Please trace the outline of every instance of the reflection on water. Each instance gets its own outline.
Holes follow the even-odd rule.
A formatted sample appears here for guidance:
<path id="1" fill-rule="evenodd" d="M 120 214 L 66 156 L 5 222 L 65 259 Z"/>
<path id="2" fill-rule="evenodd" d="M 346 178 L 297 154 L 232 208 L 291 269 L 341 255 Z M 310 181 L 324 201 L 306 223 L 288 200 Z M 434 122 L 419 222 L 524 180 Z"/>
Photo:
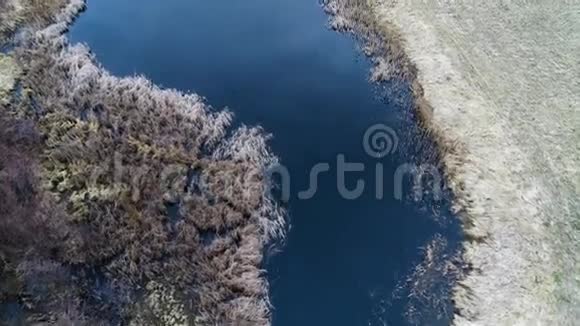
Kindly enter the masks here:
<path id="1" fill-rule="evenodd" d="M 271 146 L 289 172 L 291 200 L 287 204 L 291 226 L 286 242 L 277 255 L 269 255 L 265 265 L 270 279 L 274 326 L 317 325 L 351 326 L 366 325 L 400 325 L 423 322 L 404 316 L 412 309 L 425 311 L 431 325 L 448 324 L 449 302 L 444 299 L 448 287 L 445 283 L 442 290 L 425 282 L 425 292 L 438 295 L 444 304 L 435 307 L 433 302 L 407 299 L 413 289 L 406 280 L 416 274 L 416 267 L 433 241 L 443 239 L 445 244 L 438 257 L 452 254 L 458 243 L 458 226 L 450 216 L 447 198 L 436 202 L 429 194 L 420 202 L 412 201 L 411 178 L 405 178 L 404 200 L 395 199 L 393 186 L 397 169 L 405 164 L 433 163 L 429 142 L 419 137 L 410 112 L 409 94 L 399 89 L 397 99 L 383 96 L 385 89 L 371 86 L 367 80 L 370 64 L 359 53 L 352 38 L 327 30 L 325 17 L 316 0 L 265 0 L 223 1 L 182 0 L 162 1 L 99 0 L 89 2 L 89 8 L 72 28 L 70 35 L 73 41 L 87 42 L 103 65 L 117 75 L 143 74 L 162 86 L 192 91 L 204 96 L 213 107 L 229 107 L 236 115 L 237 123 L 259 125 L 272 134 Z M 362 143 L 368 128 L 377 124 L 388 126 L 397 135 L 399 143 L 396 150 L 383 156 L 370 155 Z M 343 181 L 347 189 L 355 189 L 358 179 L 365 182 L 366 190 L 354 199 L 346 199 L 337 186 L 339 157 L 350 163 L 358 163 L 365 169 L 347 173 Z M 309 189 L 312 168 L 320 164 L 328 164 L 327 172 L 317 174 L 317 191 L 308 199 L 298 199 L 298 193 Z M 377 164 L 382 165 L 383 197 L 376 199 Z M 431 268 L 429 273 L 443 273 L 436 268 Z"/>

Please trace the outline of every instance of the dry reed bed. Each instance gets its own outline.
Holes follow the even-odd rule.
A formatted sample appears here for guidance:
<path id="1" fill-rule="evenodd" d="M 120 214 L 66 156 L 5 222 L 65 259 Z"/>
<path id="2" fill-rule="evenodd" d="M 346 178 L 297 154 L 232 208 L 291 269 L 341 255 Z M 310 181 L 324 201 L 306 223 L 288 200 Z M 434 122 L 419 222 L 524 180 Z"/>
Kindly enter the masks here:
<path id="1" fill-rule="evenodd" d="M 452 189 L 457 197 L 456 208 L 466 223 L 465 261 L 473 265 L 473 271 L 457 284 L 454 296 L 457 310 L 454 322 L 459 325 L 511 325 L 546 324 L 571 325 L 580 318 L 580 259 L 578 251 L 580 247 L 580 171 L 580 138 L 579 85 L 580 7 L 575 1 L 550 3 L 518 1 L 504 2 L 388 1 L 345 1 L 335 2 L 340 18 L 338 25 L 378 33 L 386 43 L 381 50 L 370 53 L 385 59 L 376 58 L 377 68 L 387 68 L 385 75 L 406 78 L 412 82 L 423 124 L 437 140 Z M 375 39 L 371 44 L 384 42 Z"/>
<path id="2" fill-rule="evenodd" d="M 38 133 L 39 137 L 29 155 L 22 151 L 24 164 L 0 166 L 1 171 L 17 181 L 1 179 L 0 187 L 19 209 L 3 210 L 1 216 L 4 235 L 1 239 L 3 278 L 16 289 L 7 300 L 26 302 L 26 316 L 39 322 L 86 325 L 120 323 L 166 325 L 266 325 L 270 323 L 268 285 L 261 269 L 263 251 L 267 243 L 284 235 L 283 214 L 269 196 L 265 177 L 266 169 L 277 162 L 266 146 L 267 136 L 258 128 L 241 127 L 231 131 L 232 113 L 214 111 L 197 96 L 158 88 L 143 77 L 117 78 L 98 65 L 86 47 L 81 45 L 71 46 L 63 34 L 79 12 L 84 9 L 84 0 L 70 0 L 44 30 L 29 26 L 15 55 L 20 65 L 26 68 L 21 80 L 21 98 L 1 110 L 10 123 L 32 125 L 30 134 Z M 17 153 L 23 145 L 5 136 L 2 145 Z M 18 199 L 23 192 L 17 182 L 23 182 L 32 193 L 29 197 Z M 22 178 L 18 177 L 17 169 L 24 169 Z M 20 217 L 23 223 L 9 223 Z M 169 213 L 171 205 L 178 211 Z"/>

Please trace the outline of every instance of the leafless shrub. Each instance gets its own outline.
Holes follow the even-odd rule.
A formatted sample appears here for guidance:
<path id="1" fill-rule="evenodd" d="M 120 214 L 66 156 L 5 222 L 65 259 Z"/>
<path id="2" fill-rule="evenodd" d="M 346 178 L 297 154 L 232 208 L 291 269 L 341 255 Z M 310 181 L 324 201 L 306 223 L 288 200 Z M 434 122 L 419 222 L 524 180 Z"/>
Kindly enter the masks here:
<path id="1" fill-rule="evenodd" d="M 66 4 L 66 0 L 20 0 L 22 6 L 24 11 L 22 14 L 23 16 L 23 20 L 28 26 L 37 28 L 41 28 L 47 25 L 55 22 L 55 13 L 58 13 Z"/>
<path id="2" fill-rule="evenodd" d="M 40 29 L 59 20 L 58 14 L 60 10 L 64 8 L 67 4 L 69 0 L 0 0 L 0 44 L 11 36 L 19 29 L 23 28 Z"/>

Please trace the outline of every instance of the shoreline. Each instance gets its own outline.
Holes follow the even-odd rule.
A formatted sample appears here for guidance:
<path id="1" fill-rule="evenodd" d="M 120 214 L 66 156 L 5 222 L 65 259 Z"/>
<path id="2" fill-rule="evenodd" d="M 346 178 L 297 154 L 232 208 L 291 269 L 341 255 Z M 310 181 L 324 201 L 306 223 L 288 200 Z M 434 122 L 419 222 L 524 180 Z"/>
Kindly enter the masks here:
<path id="1" fill-rule="evenodd" d="M 501 83 L 502 74 L 493 71 L 486 76 L 486 68 L 491 70 L 496 62 L 469 62 L 467 48 L 454 48 L 453 33 L 461 34 L 461 28 L 447 34 L 445 27 L 430 20 L 429 15 L 436 11 L 443 16 L 456 9 L 435 6 L 421 6 L 425 1 L 410 2 L 406 5 L 389 1 L 373 1 L 373 7 L 358 8 L 363 15 L 351 18 L 343 11 L 348 9 L 337 4 L 329 13 L 342 18 L 333 25 L 334 29 L 358 32 L 366 44 L 365 52 L 374 60 L 376 66 L 371 75 L 374 81 L 402 78 L 411 84 L 422 126 L 436 140 L 451 188 L 456 197 L 455 211 L 464 220 L 467 240 L 463 259 L 471 265 L 471 271 L 457 284 L 454 295 L 457 309 L 455 325 L 551 324 L 568 325 L 579 319 L 580 281 L 573 272 L 580 270 L 578 249 L 580 224 L 578 199 L 580 174 L 577 167 L 580 163 L 575 140 L 579 141 L 580 116 L 574 105 L 579 99 L 573 94 L 574 80 L 568 85 L 554 84 L 569 98 L 560 100 L 549 97 L 548 103 L 566 111 L 550 123 L 551 114 L 540 111 L 541 105 L 526 102 L 527 97 L 513 99 L 509 93 L 493 93 L 490 84 Z M 59 16 L 49 33 L 64 33 L 76 15 L 66 13 Z M 532 79 L 532 90 L 544 95 L 550 95 L 537 89 L 545 82 L 505 67 L 506 71 Z M 569 54 L 563 53 L 551 68 L 568 64 Z M 494 56 L 499 62 L 511 63 L 498 47 Z M 537 111 L 511 110 L 511 105 L 520 109 L 519 100 Z M 534 70 L 539 64 L 529 66 L 533 73 L 543 74 L 544 70 Z M 489 58 L 489 53 L 474 53 L 479 58 Z M 556 69 L 566 82 L 567 73 Z M 546 164 L 534 165 L 533 160 L 542 160 Z M 538 121 L 548 125 L 538 127 Z M 523 91 L 514 87 L 513 92 Z"/>
<path id="2" fill-rule="evenodd" d="M 526 47 L 544 35 L 542 29 L 527 34 L 509 19 L 510 15 L 495 12 L 493 6 L 481 5 L 482 18 L 472 17 L 472 9 L 443 3 L 380 1 L 361 3 L 339 0 L 330 2 L 329 13 L 336 15 L 331 25 L 337 30 L 351 31 L 362 36 L 364 44 L 372 46 L 368 54 L 376 61 L 373 76 L 404 79 L 411 83 L 422 125 L 437 141 L 451 190 L 455 193 L 455 209 L 464 222 L 466 238 L 463 258 L 472 268 L 455 287 L 454 298 L 457 310 L 454 323 L 458 325 L 569 324 L 580 317 L 578 307 L 580 282 L 574 272 L 579 266 L 578 194 L 580 175 L 576 167 L 580 162 L 578 147 L 574 145 L 580 135 L 574 127 L 580 120 L 580 114 L 577 109 L 578 97 L 573 95 L 574 83 L 573 75 L 561 69 L 570 65 L 577 42 L 568 46 L 557 43 L 564 51 L 555 63 L 548 60 L 546 66 L 557 69 L 558 75 L 545 68 L 527 74 L 514 66 L 510 43 Z M 516 76 L 532 78 L 531 91 L 553 95 L 539 88 L 543 79 L 555 82 L 554 94 L 563 93 L 569 98 L 551 98 L 547 102 L 566 112 L 552 121 L 550 111 L 556 108 L 528 101 L 528 97 L 515 97 L 489 83 L 494 82 L 515 93 L 527 91 L 517 78 L 510 79 L 494 68 L 496 60 Z M 548 33 L 570 35 L 580 28 L 565 5 L 550 10 L 513 3 L 514 17 L 526 23 L 526 14 L 553 20 L 563 12 L 569 13 L 567 25 L 561 22 L 555 26 L 561 30 L 543 26 Z M 479 52 L 469 53 L 474 44 L 464 44 L 461 35 L 466 28 L 476 28 L 482 41 L 497 38 L 503 31 L 507 36 L 496 44 L 477 43 L 483 48 L 472 51 L 493 48 L 494 53 Z M 532 47 L 530 56 L 521 58 L 532 63 L 531 68 L 541 66 L 533 61 L 545 58 L 548 54 Z M 493 23 L 503 24 L 496 35 L 485 34 L 486 28 L 494 27 Z M 538 155 L 551 166 L 538 166 L 530 152 Z M 531 116 L 521 102 L 539 111 L 540 117 Z M 549 141 L 542 139 L 551 128 L 558 130 Z M 567 151 L 563 155 L 552 146 L 562 143 Z M 471 27 L 460 15 L 468 16 L 476 22 Z M 478 55 L 484 65 L 469 59 Z M 552 75 L 565 78 L 564 82 L 552 79 Z M 523 93 L 529 97 L 535 99 L 535 93 Z M 567 193 L 560 194 L 560 189 L 566 189 Z"/>
<path id="3" fill-rule="evenodd" d="M 269 150 L 261 128 L 231 127 L 232 115 L 228 110 L 215 111 L 198 95 L 158 87 L 142 76 L 120 78 L 112 75 L 96 61 L 87 46 L 70 44 L 66 35 L 69 26 L 85 8 L 85 0 L 56 0 L 50 3 L 60 10 L 43 26 L 24 26 L 21 42 L 11 54 L 25 70 L 19 81 L 24 91 L 22 97 L 2 108 L 8 119 L 31 123 L 44 138 L 38 145 L 33 169 L 37 179 L 33 185 L 39 207 L 48 207 L 48 212 L 33 212 L 30 223 L 55 239 L 40 239 L 25 250 L 27 255 L 3 257 L 0 271 L 14 279 L 7 280 L 23 288 L 43 281 L 58 289 L 59 295 L 39 294 L 22 309 L 23 318 L 50 318 L 60 323 L 107 324 L 120 319 L 136 325 L 270 325 L 269 285 L 261 268 L 265 248 L 272 240 L 285 238 L 285 223 L 283 211 L 266 192 L 266 170 L 278 160 Z M 81 290 L 99 296 L 93 304 L 82 305 L 76 296 Z M 178 205 L 178 221 L 167 221 L 167 205 Z M 99 313 L 100 306 L 117 305 L 108 316 Z M 92 275 L 96 280 L 71 277 L 76 273 Z M 19 301 L 22 293 L 10 293 L 12 300 Z M 110 288 L 104 297 L 100 297 L 101 286 Z"/>

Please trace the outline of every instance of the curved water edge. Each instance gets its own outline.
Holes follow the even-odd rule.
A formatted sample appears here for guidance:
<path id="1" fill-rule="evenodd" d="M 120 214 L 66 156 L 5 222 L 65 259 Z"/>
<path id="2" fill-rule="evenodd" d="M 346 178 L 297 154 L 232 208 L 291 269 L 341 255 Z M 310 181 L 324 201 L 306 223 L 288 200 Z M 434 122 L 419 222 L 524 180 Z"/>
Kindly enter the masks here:
<path id="1" fill-rule="evenodd" d="M 74 18 L 84 7 L 84 1 L 72 1 L 57 18 L 57 23 L 28 36 L 17 52 L 18 62 L 28 68 L 22 80 L 26 95 L 10 107 L 14 115 L 34 121 L 44 136 L 45 147 L 37 162 L 42 190 L 31 201 L 50 208 L 41 219 L 31 214 L 28 229 L 41 228 L 45 236 L 30 244 L 28 255 L 8 257 L 26 293 L 34 296 L 26 313 L 48 314 L 59 322 L 74 322 L 115 324 L 129 316 L 135 324 L 203 324 L 207 323 L 264 325 L 269 323 L 267 283 L 261 278 L 260 263 L 263 246 L 274 238 L 283 236 L 284 220 L 278 206 L 264 190 L 264 173 L 277 159 L 267 151 L 264 134 L 259 129 L 242 126 L 228 133 L 231 113 L 213 111 L 197 96 L 158 88 L 142 77 L 117 78 L 98 66 L 85 46 L 70 46 L 64 34 Z M 180 221 L 168 221 L 165 204 L 179 203 Z M 197 171 L 202 176 L 195 185 L 188 179 L 189 171 Z M 214 240 L 208 243 L 204 239 L 204 232 L 216 233 Z M 239 181 L 224 188 L 224 181 L 230 179 Z M 146 289 L 141 290 L 131 284 L 139 284 Z M 85 293 L 79 306 L 79 293 Z M 186 289 L 178 294 L 174 288 Z"/>
<path id="2" fill-rule="evenodd" d="M 409 210 L 409 201 L 395 205 L 399 211 L 391 211 L 405 219 L 419 215 L 418 220 L 392 224 L 403 237 L 394 237 L 392 241 L 383 241 L 379 247 L 371 242 L 386 237 L 380 231 L 381 220 L 371 220 L 377 232 L 369 235 L 368 228 L 360 228 L 362 222 L 339 219 L 340 223 L 332 219 L 326 219 L 318 223 L 301 221 L 300 225 L 296 220 L 312 203 L 291 201 L 288 206 L 294 216 L 294 226 L 284 252 L 270 259 L 268 264 L 274 307 L 274 325 L 292 324 L 296 322 L 318 324 L 326 322 L 342 322 L 349 325 L 359 323 L 381 325 L 385 323 L 405 323 L 403 316 L 407 311 L 407 322 L 416 323 L 437 320 L 443 324 L 447 323 L 450 317 L 449 284 L 431 281 L 443 276 L 454 278 L 457 271 L 448 263 L 454 261 L 458 240 L 452 219 L 446 212 L 448 208 L 444 202 L 425 202 Z M 360 138 L 370 122 L 387 122 L 391 125 L 397 123 L 396 132 L 402 139 L 403 154 L 393 160 L 386 170 L 392 173 L 399 163 L 410 163 L 418 165 L 425 163 L 437 164 L 429 140 L 414 125 L 414 112 L 408 100 L 411 94 L 400 96 L 396 93 L 408 91 L 408 85 L 390 81 L 377 90 L 393 105 L 393 95 L 400 99 L 397 104 L 399 118 L 390 117 L 360 121 L 353 120 L 350 111 L 345 116 L 350 124 L 344 124 L 345 131 L 359 124 L 344 140 L 357 148 L 345 148 L 344 144 L 335 148 L 329 140 L 337 137 L 331 134 L 319 144 L 332 147 L 326 158 L 316 157 L 297 166 L 297 161 L 282 157 L 282 163 L 289 167 L 291 173 L 307 171 L 308 164 L 336 158 L 336 153 L 343 152 L 347 157 L 356 159 L 361 157 Z M 344 262 L 337 264 L 340 254 L 329 260 L 323 258 L 336 248 L 336 244 L 346 245 L 344 249 L 350 249 L 355 256 L 365 252 L 366 257 L 359 257 L 358 262 L 362 269 L 374 267 L 368 263 L 387 253 L 393 254 L 405 247 L 412 251 L 405 257 L 394 258 L 397 264 L 375 265 L 376 271 L 350 275 L 339 270 L 332 272 L 338 276 L 321 288 L 319 282 L 330 272 L 323 267 L 320 271 L 308 269 L 297 271 L 296 266 L 304 265 L 304 259 L 320 259 L 331 267 L 351 268 L 357 264 L 357 259 L 353 260 L 347 257 Z M 235 112 L 242 122 L 253 124 L 266 122 L 266 129 L 275 133 L 271 146 L 288 150 L 288 145 L 284 145 L 284 136 L 276 132 L 281 128 L 268 128 L 268 120 L 263 113 Z M 337 293 L 317 293 L 316 290 L 327 291 L 336 287 L 350 277 L 355 277 L 362 281 L 371 280 L 360 289 L 345 286 Z M 374 207 L 364 200 L 360 206 L 339 206 L 340 210 L 315 213 L 344 215 L 344 211 L 350 210 L 354 213 L 362 207 Z M 349 303 L 347 311 L 337 312 L 339 293 L 353 298 Z M 318 204 L 327 209 L 338 199 L 324 195 L 333 189 L 324 188 L 322 201 Z M 211 88 L 207 91 L 200 91 L 213 103 L 220 102 L 220 92 Z M 340 228 L 353 232 L 338 242 L 332 238 L 332 234 L 341 234 Z M 322 239 L 327 243 L 316 250 L 316 241 L 320 241 L 321 232 L 330 232 L 331 237 Z M 385 270 L 408 276 L 393 277 L 385 284 Z M 358 78 L 366 79 L 367 64 L 353 70 L 359 70 Z M 320 117 L 315 114 L 309 118 L 318 123 L 328 119 L 322 111 Z M 302 244 L 310 246 L 310 250 L 297 249 L 293 244 L 302 240 L 307 240 Z M 243 107 L 239 101 L 230 101 L 235 95 L 223 104 Z M 377 161 L 365 157 L 365 164 L 375 167 Z M 369 104 L 361 97 L 354 102 L 362 107 Z M 61 33 L 67 28 L 60 24 L 51 30 Z M 300 284 L 295 281 L 304 282 L 314 277 L 319 283 Z M 442 215 L 438 223 L 427 222 L 434 216 Z M 76 55 L 86 55 L 85 49 L 77 48 Z M 423 255 L 426 259 L 413 269 L 412 267 Z M 96 51 L 100 61 L 107 52 Z M 422 251 L 415 250 L 418 246 L 427 243 Z M 352 304 L 355 300 L 363 302 L 355 308 Z M 380 109 L 385 111 L 384 102 L 379 101 Z M 342 49 L 350 47 L 352 52 L 353 43 L 349 43 L 347 47 L 343 44 Z M 369 92 L 363 92 L 364 97 L 373 98 Z M 297 305 L 301 300 L 309 306 Z M 288 282 L 289 278 L 297 276 L 294 281 Z M 435 235 L 439 232 L 452 236 Z M 437 296 L 441 296 L 444 300 L 440 303 Z M 360 297 L 362 288 L 365 298 Z M 371 113 L 379 116 L 378 110 Z M 410 299 L 400 299 L 407 296 L 406 290 Z M 203 88 L 202 83 L 195 88 Z M 288 140 L 297 135 L 289 135 Z M 352 236 L 360 233 L 362 237 Z M 314 315 L 313 310 L 320 310 Z M 417 212 L 421 206 L 424 210 Z M 373 240 L 367 243 L 366 238 Z"/>
<path id="3" fill-rule="evenodd" d="M 329 10 L 336 15 L 335 26 L 360 32 L 387 46 L 372 54 L 377 57 L 377 67 L 386 69 L 386 73 L 406 75 L 412 84 L 423 123 L 436 139 L 450 184 L 455 194 L 455 208 L 465 221 L 466 236 L 464 258 L 474 272 L 466 274 L 453 291 L 458 310 L 453 322 L 459 325 L 486 324 L 569 324 L 580 316 L 578 277 L 571 272 L 579 269 L 580 261 L 577 251 L 580 235 L 578 231 L 578 166 L 580 152 L 574 149 L 578 141 L 577 122 L 580 115 L 574 110 L 580 98 L 572 89 L 577 82 L 578 67 L 573 60 L 578 47 L 578 14 L 569 3 L 560 2 L 556 4 L 511 2 L 502 8 L 492 3 L 472 3 L 461 7 L 445 2 L 430 3 L 381 0 L 364 2 L 339 0 L 329 2 Z M 524 32 L 523 25 L 535 26 Z M 520 80 L 530 81 L 523 88 Z M 551 53 L 560 53 L 556 59 Z"/>

